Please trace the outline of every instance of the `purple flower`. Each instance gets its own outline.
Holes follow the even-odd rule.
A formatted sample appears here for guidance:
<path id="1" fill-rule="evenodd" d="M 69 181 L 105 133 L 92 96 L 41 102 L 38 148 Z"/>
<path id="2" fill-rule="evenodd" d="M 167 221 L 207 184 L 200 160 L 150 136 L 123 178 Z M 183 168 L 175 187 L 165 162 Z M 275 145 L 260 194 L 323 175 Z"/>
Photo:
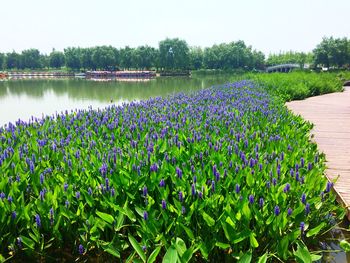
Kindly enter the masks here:
<path id="1" fill-rule="evenodd" d="M 41 226 L 41 220 L 39 215 L 37 214 L 36 213 L 35 218 L 36 225 L 39 229 Z"/>
<path id="2" fill-rule="evenodd" d="M 214 193 L 215 190 L 215 182 L 213 179 L 211 183 L 211 188 Z"/>
<path id="3" fill-rule="evenodd" d="M 310 212 L 310 204 L 308 203 L 306 203 L 305 210 L 306 215 L 308 215 Z"/>
<path id="4" fill-rule="evenodd" d="M 274 213 L 276 217 L 277 216 L 280 214 L 280 209 L 278 205 L 276 205 L 274 209 Z"/>
<path id="5" fill-rule="evenodd" d="M 115 190 L 113 186 L 111 189 L 111 196 L 114 197 L 115 195 Z"/>
<path id="6" fill-rule="evenodd" d="M 79 199 L 80 199 L 80 192 L 78 190 L 76 193 L 76 198 Z"/>
<path id="7" fill-rule="evenodd" d="M 192 196 L 195 196 L 196 194 L 195 184 L 192 184 L 191 186 L 191 190 Z"/>
<path id="8" fill-rule="evenodd" d="M 198 196 L 201 200 L 203 197 L 203 193 L 200 191 L 199 190 Z"/>
<path id="9" fill-rule="evenodd" d="M 145 252 L 147 249 L 146 245 L 143 245 L 142 248 L 143 251 Z"/>
<path id="10" fill-rule="evenodd" d="M 292 213 L 292 209 L 290 208 L 288 208 L 287 213 L 287 214 L 289 217 Z"/>
<path id="11" fill-rule="evenodd" d="M 52 226 L 54 222 L 54 212 L 53 208 L 50 208 L 50 212 L 49 210 L 50 216 L 50 222 Z"/>
<path id="12" fill-rule="evenodd" d="M 287 183 L 283 191 L 285 192 L 283 193 L 286 193 L 290 191 L 290 185 L 291 184 Z"/>
<path id="13" fill-rule="evenodd" d="M 291 167 L 290 172 L 290 176 L 293 177 L 294 175 L 294 171 Z"/>
<path id="14" fill-rule="evenodd" d="M 305 163 L 305 161 L 303 157 L 300 159 L 301 163 L 301 167 L 304 167 Z"/>
<path id="15" fill-rule="evenodd" d="M 309 162 L 308 165 L 308 171 L 310 171 L 311 170 L 313 166 L 311 162 Z"/>
<path id="16" fill-rule="evenodd" d="M 66 192 L 68 188 L 68 184 L 66 183 L 64 183 L 64 191 Z"/>
<path id="17" fill-rule="evenodd" d="M 69 201 L 67 199 L 65 202 L 65 206 L 67 209 L 69 205 Z"/>
<path id="18" fill-rule="evenodd" d="M 44 176 L 41 172 L 40 177 L 40 184 L 43 184 L 44 182 Z"/>
<path id="19" fill-rule="evenodd" d="M 10 196 L 8 196 L 7 201 L 11 204 L 13 200 L 14 199 Z"/>
<path id="20" fill-rule="evenodd" d="M 179 195 L 179 201 L 182 202 L 183 202 L 183 194 L 180 190 Z"/>
<path id="21" fill-rule="evenodd" d="M 303 235 L 304 232 L 305 224 L 306 223 L 302 222 L 300 224 L 300 230 Z"/>
<path id="22" fill-rule="evenodd" d="M 269 190 L 270 189 L 271 185 L 270 181 L 268 181 L 266 182 L 266 186 Z"/>
<path id="23" fill-rule="evenodd" d="M 240 185 L 238 184 L 236 184 L 235 189 L 236 194 L 238 194 L 240 191 Z"/>
<path id="24" fill-rule="evenodd" d="M 3 200 L 6 196 L 5 193 L 1 192 L 0 194 L 0 198 Z"/>
<path id="25" fill-rule="evenodd" d="M 197 176 L 193 176 L 193 183 L 196 183 L 197 181 Z"/>
<path id="26" fill-rule="evenodd" d="M 143 216 L 144 220 L 148 220 L 148 215 L 147 211 L 144 211 Z"/>
<path id="27" fill-rule="evenodd" d="M 304 204 L 306 204 L 306 197 L 305 193 L 303 193 L 301 198 L 301 202 Z"/>
<path id="28" fill-rule="evenodd" d="M 83 255 L 85 251 L 85 250 L 82 244 L 80 244 L 78 248 L 78 251 L 80 255 Z"/>
<path id="29" fill-rule="evenodd" d="M 332 182 L 327 182 L 325 193 L 326 193 L 330 192 L 331 188 L 332 188 L 333 184 Z"/>
<path id="30" fill-rule="evenodd" d="M 184 214 L 185 214 L 186 210 L 184 206 L 182 206 L 181 213 Z"/>
<path id="31" fill-rule="evenodd" d="M 166 202 L 163 198 L 162 203 L 162 209 L 166 209 Z"/>
<path id="32" fill-rule="evenodd" d="M 13 211 L 11 215 L 11 217 L 13 220 L 16 219 L 17 216 L 16 211 Z"/>
<path id="33" fill-rule="evenodd" d="M 249 199 L 248 197 L 249 200 L 249 203 L 252 204 L 254 203 L 254 195 L 250 194 L 252 195 L 249 195 Z"/>
<path id="34" fill-rule="evenodd" d="M 276 186 L 277 182 L 277 180 L 278 179 L 274 178 L 272 180 L 273 185 Z"/>
<path id="35" fill-rule="evenodd" d="M 105 180 L 106 190 L 109 191 L 110 189 L 110 185 L 109 180 L 106 176 Z"/>
<path id="36" fill-rule="evenodd" d="M 164 179 L 161 179 L 159 185 L 161 187 L 165 187 L 165 183 Z"/>
<path id="37" fill-rule="evenodd" d="M 148 193 L 148 190 L 146 186 L 144 186 L 143 191 L 143 196 L 146 197 Z"/>
<path id="38" fill-rule="evenodd" d="M 259 207 L 262 208 L 263 208 L 264 204 L 264 199 L 261 197 L 259 200 Z"/>
<path id="39" fill-rule="evenodd" d="M 92 193 L 92 190 L 90 186 L 88 189 L 88 193 L 91 197 Z"/>

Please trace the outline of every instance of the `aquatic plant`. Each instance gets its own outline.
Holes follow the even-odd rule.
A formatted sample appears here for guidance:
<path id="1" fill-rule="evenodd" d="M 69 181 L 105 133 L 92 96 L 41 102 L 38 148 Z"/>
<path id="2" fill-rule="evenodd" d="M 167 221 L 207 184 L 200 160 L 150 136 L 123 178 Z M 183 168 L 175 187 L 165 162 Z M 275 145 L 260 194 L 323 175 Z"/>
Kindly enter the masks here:
<path id="1" fill-rule="evenodd" d="M 162 256 L 165 260 L 187 262 L 196 257 L 220 262 L 236 259 L 249 261 L 260 257 L 261 263 L 269 257 L 286 260 L 303 253 L 311 257 L 307 247 L 316 235 L 332 227 L 332 218 L 341 218 L 345 211 L 335 204 L 335 198 L 331 190 L 332 185 L 324 176 L 324 157 L 318 154 L 316 145 L 309 141 L 310 125 L 292 114 L 264 87 L 249 81 L 242 81 L 199 91 L 191 95 L 179 94 L 166 98 L 159 97 L 120 106 L 111 106 L 101 110 L 79 110 L 24 122 L 20 120 L 0 128 L 0 238 L 2 255 L 35 258 L 61 249 L 68 250 L 76 257 L 86 257 L 104 252 L 124 260 L 153 262 Z"/>

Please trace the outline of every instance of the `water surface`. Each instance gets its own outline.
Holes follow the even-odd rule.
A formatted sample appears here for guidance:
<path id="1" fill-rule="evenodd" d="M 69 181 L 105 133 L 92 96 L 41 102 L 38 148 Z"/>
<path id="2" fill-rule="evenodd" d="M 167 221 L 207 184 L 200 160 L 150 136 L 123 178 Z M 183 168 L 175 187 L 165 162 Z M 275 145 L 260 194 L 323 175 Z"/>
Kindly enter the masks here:
<path id="1" fill-rule="evenodd" d="M 90 80 L 69 78 L 63 79 L 13 79 L 0 81 L 0 126 L 20 119 L 26 121 L 32 116 L 37 117 L 41 117 L 44 115 L 51 115 L 61 111 L 79 109 L 87 109 L 90 105 L 93 108 L 102 108 L 110 104 L 119 104 L 136 100 L 146 99 L 157 96 L 165 96 L 179 92 L 191 92 L 218 84 L 225 83 L 233 78 L 229 75 L 221 75 L 219 76 L 187 77 L 165 77 L 146 80 L 130 81 L 94 81 Z"/>

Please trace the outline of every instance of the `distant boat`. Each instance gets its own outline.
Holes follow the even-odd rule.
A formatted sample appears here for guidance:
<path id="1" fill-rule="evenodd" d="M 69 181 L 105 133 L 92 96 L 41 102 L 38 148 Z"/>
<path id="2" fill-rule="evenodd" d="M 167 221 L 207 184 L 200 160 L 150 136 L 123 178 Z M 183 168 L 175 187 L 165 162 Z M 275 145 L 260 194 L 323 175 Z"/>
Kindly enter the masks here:
<path id="1" fill-rule="evenodd" d="M 84 73 L 76 73 L 73 75 L 77 78 L 85 78 L 86 74 Z"/>

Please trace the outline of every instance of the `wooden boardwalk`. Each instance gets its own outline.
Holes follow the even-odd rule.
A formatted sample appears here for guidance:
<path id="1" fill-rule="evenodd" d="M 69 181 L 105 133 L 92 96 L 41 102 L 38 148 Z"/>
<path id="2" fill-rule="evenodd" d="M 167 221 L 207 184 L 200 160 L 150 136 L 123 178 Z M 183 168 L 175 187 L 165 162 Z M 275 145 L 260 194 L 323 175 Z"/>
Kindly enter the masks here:
<path id="1" fill-rule="evenodd" d="M 346 87 L 344 92 L 340 92 L 313 97 L 300 101 L 293 101 L 286 104 L 293 113 L 301 115 L 304 119 L 313 123 L 314 127 L 312 133 L 320 151 L 326 154 L 327 167 L 326 176 L 331 180 L 340 176 L 334 187 L 334 188 L 341 200 L 349 209 L 350 205 L 350 87 Z M 350 213 L 347 214 L 349 219 Z"/>

